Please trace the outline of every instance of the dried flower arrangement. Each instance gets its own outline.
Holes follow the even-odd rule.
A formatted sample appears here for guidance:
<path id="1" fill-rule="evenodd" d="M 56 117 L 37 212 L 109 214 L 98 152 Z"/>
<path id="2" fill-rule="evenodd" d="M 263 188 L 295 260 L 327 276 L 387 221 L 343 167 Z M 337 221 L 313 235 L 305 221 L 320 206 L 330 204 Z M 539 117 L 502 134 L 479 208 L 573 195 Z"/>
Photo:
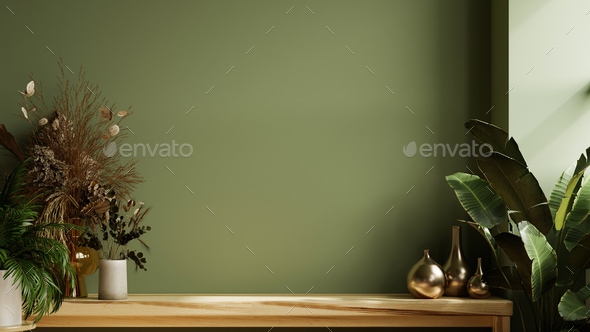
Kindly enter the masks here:
<path id="1" fill-rule="evenodd" d="M 29 122 L 32 128 L 23 153 L 13 136 L 0 124 L 0 144 L 22 162 L 27 156 L 31 158 L 23 194 L 29 197 L 40 197 L 45 203 L 39 214 L 38 223 L 65 223 L 79 226 L 85 224 L 89 227 L 98 220 L 109 220 L 108 211 L 117 199 L 130 196 L 136 185 L 144 181 L 135 169 L 136 160 L 122 162 L 119 154 L 106 153 L 107 146 L 114 146 L 127 135 L 120 127 L 121 122 L 133 113 L 128 110 L 116 112 L 114 104 L 101 97 L 98 85 L 90 83 L 85 77 L 84 71 L 80 68 L 77 82 L 71 83 L 66 77 L 62 60 L 60 60 L 61 75 L 58 79 L 59 94 L 53 98 L 51 105 L 46 104 L 42 91 L 42 85 L 33 81 L 27 84 L 25 91 L 21 93 L 24 101 L 20 104 L 22 113 L 21 117 Z M 75 261 L 79 235 L 75 229 L 71 233 L 55 232 L 50 236 L 68 246 L 72 261 Z M 114 196 L 115 191 L 119 197 Z"/>
<path id="2" fill-rule="evenodd" d="M 84 70 L 80 70 L 77 83 L 72 84 L 65 76 L 63 64 L 60 61 L 61 75 L 58 79 L 59 96 L 55 97 L 51 107 L 47 107 L 40 83 L 36 95 L 32 81 L 23 94 L 22 114 L 34 127 L 26 146 L 27 151 L 33 158 L 33 166 L 29 171 L 30 179 L 29 194 L 46 193 L 45 199 L 47 203 L 41 215 L 41 221 L 72 219 L 83 219 L 88 216 L 104 214 L 108 210 L 111 199 L 107 194 L 110 190 L 114 190 L 123 197 L 129 196 L 135 187 L 142 179 L 134 168 L 136 161 L 121 162 L 119 154 L 109 157 L 103 153 L 105 145 L 122 140 L 127 134 L 120 132 L 119 126 L 122 120 L 132 113 L 127 111 L 115 112 L 115 105 L 102 98 L 97 85 L 92 85 L 85 79 Z M 113 114 L 117 114 L 117 120 L 113 122 Z M 35 95 L 34 100 L 29 97 Z"/>
<path id="3" fill-rule="evenodd" d="M 118 260 L 127 259 L 133 261 L 137 269 L 147 270 L 144 265 L 147 261 L 143 253 L 137 250 L 128 250 L 129 243 L 136 239 L 147 251 L 149 247 L 144 241 L 140 239 L 140 236 L 151 230 L 151 226 L 141 226 L 141 223 L 150 209 L 148 208 L 144 209 L 144 202 L 136 203 L 133 199 L 126 202 L 118 200 L 112 200 L 110 204 L 110 209 L 105 214 L 105 218 L 95 217 L 95 221 L 89 225 L 91 231 L 84 234 L 79 243 L 82 246 L 86 246 L 94 249 L 100 252 L 102 259 Z M 141 205 L 137 209 L 136 205 Z"/>

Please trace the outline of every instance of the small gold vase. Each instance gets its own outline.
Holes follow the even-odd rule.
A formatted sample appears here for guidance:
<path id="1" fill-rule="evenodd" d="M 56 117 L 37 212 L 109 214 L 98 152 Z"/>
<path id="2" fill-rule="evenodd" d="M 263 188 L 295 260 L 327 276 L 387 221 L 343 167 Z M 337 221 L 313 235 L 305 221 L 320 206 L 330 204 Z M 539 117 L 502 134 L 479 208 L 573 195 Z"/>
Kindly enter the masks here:
<path id="1" fill-rule="evenodd" d="M 461 297 L 468 296 L 467 288 L 467 284 L 470 278 L 473 274 L 473 270 L 467 262 L 464 256 L 461 245 L 461 230 L 460 226 L 454 226 L 452 232 L 452 247 L 450 255 L 443 267 L 447 281 L 447 285 L 444 296 L 450 296 Z"/>
<path id="2" fill-rule="evenodd" d="M 88 247 L 77 247 L 76 258 L 75 262 L 73 265 L 76 271 L 77 277 L 76 289 L 72 295 L 72 297 L 77 297 L 84 298 L 88 297 L 88 295 L 85 281 L 85 277 L 90 275 L 95 272 L 99 265 L 100 257 L 98 251 Z"/>
<path id="3" fill-rule="evenodd" d="M 407 287 L 410 293 L 416 298 L 433 299 L 441 297 L 445 291 L 446 281 L 444 272 L 441 266 L 429 257 L 429 250 L 424 250 L 424 257 L 413 266 L 410 270 L 407 277 Z"/>
<path id="4" fill-rule="evenodd" d="M 475 274 L 469 281 L 467 285 L 467 289 L 469 294 L 472 298 L 479 299 L 483 299 L 487 298 L 491 295 L 489 286 L 485 283 L 482 280 L 483 275 L 481 263 L 481 258 L 478 258 L 478 264 L 477 269 Z"/>

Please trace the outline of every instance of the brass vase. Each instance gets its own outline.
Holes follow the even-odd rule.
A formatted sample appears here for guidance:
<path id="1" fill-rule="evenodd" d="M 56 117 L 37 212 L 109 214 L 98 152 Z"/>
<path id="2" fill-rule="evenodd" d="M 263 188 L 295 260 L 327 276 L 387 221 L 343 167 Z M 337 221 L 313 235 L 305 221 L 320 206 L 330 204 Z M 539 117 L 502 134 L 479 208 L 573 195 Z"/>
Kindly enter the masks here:
<path id="1" fill-rule="evenodd" d="M 407 277 L 407 287 L 410 293 L 416 298 L 433 299 L 441 297 L 445 291 L 446 281 L 444 272 L 441 266 L 429 257 L 429 250 L 424 250 L 424 257 L 413 266 L 410 270 Z"/>
<path id="2" fill-rule="evenodd" d="M 79 235 L 77 229 L 70 229 L 65 235 L 65 243 L 69 251 L 69 259 L 71 264 L 75 269 L 77 264 L 78 248 L 78 243 Z M 64 295 L 67 297 L 80 297 L 81 293 L 80 285 L 76 281 L 78 280 L 77 273 L 73 276 L 74 280 L 67 278 L 67 276 L 65 280 L 66 288 Z M 81 218 L 63 218 L 65 223 L 77 226 L 81 226 Z"/>
<path id="3" fill-rule="evenodd" d="M 467 288 L 467 284 L 470 278 L 473 274 L 473 270 L 467 262 L 464 256 L 461 245 L 461 228 L 458 226 L 454 226 L 452 232 L 452 247 L 450 255 L 443 267 L 447 281 L 447 285 L 444 296 L 449 296 L 462 297 L 468 295 Z"/>
<path id="4" fill-rule="evenodd" d="M 75 268 L 77 276 L 77 281 L 75 290 L 72 296 L 77 297 L 86 298 L 88 295 L 85 281 L 85 277 L 90 275 L 94 273 L 99 266 L 100 258 L 98 251 L 88 247 L 77 247 L 76 258 L 75 262 L 73 265 Z"/>
<path id="5" fill-rule="evenodd" d="M 471 277 L 467 285 L 467 289 L 469 294 L 472 298 L 479 299 L 483 299 L 487 298 L 491 295 L 489 285 L 488 285 L 482 281 L 483 274 L 482 269 L 481 262 L 481 258 L 478 258 L 478 264 L 477 269 L 475 275 Z"/>

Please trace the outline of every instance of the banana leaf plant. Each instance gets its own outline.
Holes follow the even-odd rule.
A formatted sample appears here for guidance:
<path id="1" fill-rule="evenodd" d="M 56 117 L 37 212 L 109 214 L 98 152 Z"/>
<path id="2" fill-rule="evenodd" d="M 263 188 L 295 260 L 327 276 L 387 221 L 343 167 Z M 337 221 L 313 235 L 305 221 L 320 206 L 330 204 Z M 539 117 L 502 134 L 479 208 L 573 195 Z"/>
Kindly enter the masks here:
<path id="1" fill-rule="evenodd" d="M 471 219 L 463 222 L 477 229 L 491 249 L 497 268 L 484 273 L 484 279 L 490 286 L 512 291 L 520 314 L 524 331 L 575 331 L 590 320 L 590 309 L 584 303 L 590 296 L 590 285 L 583 285 L 585 271 L 590 265 L 590 178 L 585 178 L 584 174 L 590 165 L 590 147 L 578 159 L 576 163 L 561 174 L 547 200 L 537 180 L 531 172 L 515 140 L 499 127 L 477 120 L 471 120 L 465 124 L 477 141 L 491 148 L 491 152 L 476 159 L 478 167 L 483 174 L 483 179 L 474 174 L 456 173 L 445 178 L 454 191 L 459 201 Z M 528 319 L 522 316 L 523 297 L 531 308 L 533 316 Z M 510 262 L 505 267 L 501 263 L 501 252 Z"/>

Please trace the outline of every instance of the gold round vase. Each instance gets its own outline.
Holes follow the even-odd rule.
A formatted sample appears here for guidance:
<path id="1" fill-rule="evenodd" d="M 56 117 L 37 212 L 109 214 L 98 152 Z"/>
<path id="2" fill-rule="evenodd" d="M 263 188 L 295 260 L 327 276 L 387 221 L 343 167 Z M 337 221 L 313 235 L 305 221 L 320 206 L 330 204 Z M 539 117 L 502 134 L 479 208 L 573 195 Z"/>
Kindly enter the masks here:
<path id="1" fill-rule="evenodd" d="M 483 299 L 487 298 L 491 296 L 489 285 L 488 285 L 482 281 L 483 274 L 481 264 L 481 258 L 478 258 L 478 266 L 475 274 L 469 281 L 467 285 L 467 290 L 469 294 L 472 298 L 479 299 Z"/>
<path id="2" fill-rule="evenodd" d="M 429 250 L 424 250 L 424 257 L 413 266 L 410 270 L 407 277 L 407 287 L 410 293 L 416 298 L 433 299 L 441 297 L 445 291 L 446 281 L 445 274 L 441 266 L 429 257 Z"/>
<path id="3" fill-rule="evenodd" d="M 473 270 L 467 262 L 464 256 L 461 245 L 461 228 L 458 226 L 454 226 L 452 232 L 452 247 L 450 255 L 443 267 L 447 282 L 446 289 L 444 295 L 449 296 L 461 297 L 468 296 L 467 288 L 467 284 L 470 278 L 473 274 Z"/>
<path id="4" fill-rule="evenodd" d="M 86 298 L 88 295 L 85 281 L 85 277 L 90 275 L 95 272 L 99 265 L 100 257 L 98 251 L 88 247 L 77 247 L 76 258 L 75 262 L 72 264 L 76 271 L 77 276 L 77 280 L 76 287 L 71 297 L 77 297 Z"/>

